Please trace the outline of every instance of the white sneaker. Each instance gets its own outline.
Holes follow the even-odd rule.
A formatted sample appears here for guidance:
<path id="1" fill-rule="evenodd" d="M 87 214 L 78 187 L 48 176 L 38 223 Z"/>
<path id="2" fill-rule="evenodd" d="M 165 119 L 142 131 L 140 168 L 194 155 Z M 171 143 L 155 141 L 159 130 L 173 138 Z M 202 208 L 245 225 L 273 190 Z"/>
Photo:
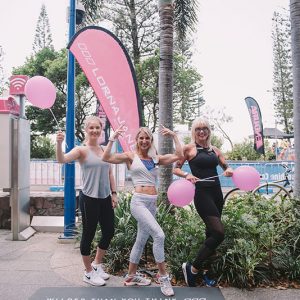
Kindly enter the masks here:
<path id="1" fill-rule="evenodd" d="M 90 284 L 94 286 L 101 286 L 105 285 L 105 280 L 97 274 L 97 272 L 93 269 L 92 271 L 88 273 L 85 270 L 83 277 L 83 281 Z"/>
<path id="2" fill-rule="evenodd" d="M 97 272 L 97 274 L 105 280 L 109 279 L 110 277 L 110 275 L 104 271 L 102 265 L 100 264 L 96 264 L 93 260 L 92 265 L 93 269 Z"/>
<path id="3" fill-rule="evenodd" d="M 146 286 L 151 284 L 151 280 L 148 279 L 138 274 L 132 275 L 130 276 L 127 274 L 123 283 L 124 283 L 125 286 L 132 286 L 136 285 L 141 286 Z"/>
<path id="4" fill-rule="evenodd" d="M 165 296 L 169 297 L 174 295 L 174 292 L 171 283 L 169 275 L 166 275 L 162 276 L 158 274 L 157 273 L 157 277 L 159 284 L 160 282 L 160 287 L 161 291 Z"/>

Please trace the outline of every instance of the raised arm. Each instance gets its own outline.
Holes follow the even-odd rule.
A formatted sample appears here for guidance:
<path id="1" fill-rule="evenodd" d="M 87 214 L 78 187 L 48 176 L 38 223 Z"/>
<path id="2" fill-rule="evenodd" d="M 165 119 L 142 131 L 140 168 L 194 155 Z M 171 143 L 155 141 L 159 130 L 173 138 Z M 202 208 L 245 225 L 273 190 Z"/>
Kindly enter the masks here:
<path id="1" fill-rule="evenodd" d="M 163 126 L 162 127 L 160 131 L 161 134 L 167 136 L 171 136 L 173 139 L 175 146 L 175 153 L 171 154 L 159 155 L 159 164 L 162 165 L 167 165 L 172 163 L 178 160 L 180 160 L 184 159 L 184 157 L 182 147 L 180 142 L 176 133 L 167 128 Z"/>
<path id="2" fill-rule="evenodd" d="M 123 125 L 121 125 L 114 133 L 109 139 L 108 143 L 104 151 L 102 158 L 104 161 L 116 164 L 127 163 L 128 163 L 130 159 L 128 154 L 127 152 L 121 153 L 111 153 L 112 147 L 112 146 L 114 142 L 124 131 L 122 128 L 123 128 Z"/>
<path id="3" fill-rule="evenodd" d="M 81 154 L 79 148 L 77 147 L 74 148 L 69 152 L 67 154 L 63 153 L 62 148 L 62 143 L 64 139 L 64 134 L 62 131 L 58 131 L 56 137 L 56 142 L 57 140 L 56 147 L 56 158 L 59 163 L 68 163 L 77 159 L 79 159 Z"/>
<path id="4" fill-rule="evenodd" d="M 190 145 L 185 145 L 183 148 L 184 158 L 177 161 L 174 168 L 173 169 L 173 174 L 186 179 L 193 183 L 195 183 L 199 178 L 196 177 L 191 174 L 192 173 L 185 172 L 182 170 L 181 169 L 184 163 L 187 159 L 188 157 L 188 153 L 190 150 Z"/>
<path id="5" fill-rule="evenodd" d="M 177 176 L 185 178 L 187 176 L 186 172 L 182 171 L 181 169 L 183 165 L 186 160 L 186 157 L 184 157 L 181 159 L 176 161 L 175 165 L 173 169 L 173 174 L 177 175 Z M 185 151 L 185 145 L 183 149 L 184 153 Z"/>

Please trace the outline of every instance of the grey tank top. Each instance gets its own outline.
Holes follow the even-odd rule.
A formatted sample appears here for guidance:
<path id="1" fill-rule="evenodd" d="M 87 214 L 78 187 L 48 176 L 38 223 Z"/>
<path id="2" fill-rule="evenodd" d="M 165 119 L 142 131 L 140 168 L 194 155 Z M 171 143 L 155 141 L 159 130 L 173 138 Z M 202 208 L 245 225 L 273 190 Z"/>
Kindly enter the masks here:
<path id="1" fill-rule="evenodd" d="M 147 186 L 156 186 L 158 173 L 158 168 L 156 167 L 152 169 L 149 171 L 145 166 L 137 154 L 135 154 L 134 157 L 133 161 L 130 167 L 132 181 L 134 186 L 142 186 L 140 185 Z"/>
<path id="2" fill-rule="evenodd" d="M 87 156 L 84 162 L 81 163 L 82 175 L 82 179 L 83 185 L 82 192 L 87 196 L 95 198 L 107 198 L 110 194 L 110 187 L 109 172 L 110 164 L 103 161 L 101 157 L 97 156 L 94 152 L 88 149 Z"/>

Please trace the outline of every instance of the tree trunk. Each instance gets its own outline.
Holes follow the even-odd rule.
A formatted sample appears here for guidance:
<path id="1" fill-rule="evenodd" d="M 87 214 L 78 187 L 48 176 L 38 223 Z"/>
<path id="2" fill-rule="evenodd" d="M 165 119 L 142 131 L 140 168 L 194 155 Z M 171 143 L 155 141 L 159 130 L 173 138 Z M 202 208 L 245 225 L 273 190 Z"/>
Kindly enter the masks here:
<path id="1" fill-rule="evenodd" d="M 294 188 L 294 194 L 298 199 L 300 196 L 300 0 L 290 0 L 291 27 L 292 49 L 292 58 L 293 80 L 293 107 L 294 129 L 294 134 L 295 156 L 295 165 Z"/>
<path id="2" fill-rule="evenodd" d="M 160 33 L 160 53 L 159 76 L 159 124 L 173 130 L 173 30 L 174 8 L 172 4 L 172 0 L 167 1 L 159 0 Z M 161 166 L 160 169 L 159 179 L 160 183 L 160 192 L 165 193 L 172 181 L 172 165 L 168 166 Z M 169 137 L 165 137 L 159 134 L 158 145 L 159 154 L 173 153 L 173 140 Z"/>
<path id="3" fill-rule="evenodd" d="M 133 55 L 134 65 L 137 66 L 140 62 L 140 57 L 141 57 L 138 40 L 138 27 L 136 17 L 137 19 L 135 5 L 135 1 L 133 0 L 131 0 L 128 4 L 130 12 L 131 27 L 132 27 L 131 35 L 132 39 Z"/>

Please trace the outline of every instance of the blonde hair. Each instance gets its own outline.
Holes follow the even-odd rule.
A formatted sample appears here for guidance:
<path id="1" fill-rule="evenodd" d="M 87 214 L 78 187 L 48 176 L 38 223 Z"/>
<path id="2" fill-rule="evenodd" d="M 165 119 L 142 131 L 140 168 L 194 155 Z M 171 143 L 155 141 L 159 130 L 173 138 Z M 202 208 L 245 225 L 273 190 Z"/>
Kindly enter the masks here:
<path id="1" fill-rule="evenodd" d="M 207 119 L 199 118 L 198 118 L 193 121 L 191 129 L 191 138 L 192 142 L 196 143 L 196 138 L 195 129 L 199 127 L 206 127 L 208 128 L 208 132 L 207 145 L 210 149 L 211 147 L 211 127 Z"/>
<path id="2" fill-rule="evenodd" d="M 145 127 L 140 127 L 137 133 L 135 138 L 136 142 L 136 151 L 140 150 L 139 149 L 138 141 L 139 135 L 143 132 L 150 138 L 151 142 L 151 146 L 148 151 L 148 155 L 155 161 L 157 158 L 157 156 L 158 154 L 154 144 L 154 140 L 153 135 L 149 128 Z"/>
<path id="3" fill-rule="evenodd" d="M 103 124 L 100 118 L 96 116 L 90 116 L 86 118 L 84 122 L 84 130 L 86 131 L 89 126 L 91 122 L 98 122 L 101 128 L 102 131 L 103 127 Z M 87 141 L 87 138 L 85 135 L 84 143 L 88 142 Z"/>

